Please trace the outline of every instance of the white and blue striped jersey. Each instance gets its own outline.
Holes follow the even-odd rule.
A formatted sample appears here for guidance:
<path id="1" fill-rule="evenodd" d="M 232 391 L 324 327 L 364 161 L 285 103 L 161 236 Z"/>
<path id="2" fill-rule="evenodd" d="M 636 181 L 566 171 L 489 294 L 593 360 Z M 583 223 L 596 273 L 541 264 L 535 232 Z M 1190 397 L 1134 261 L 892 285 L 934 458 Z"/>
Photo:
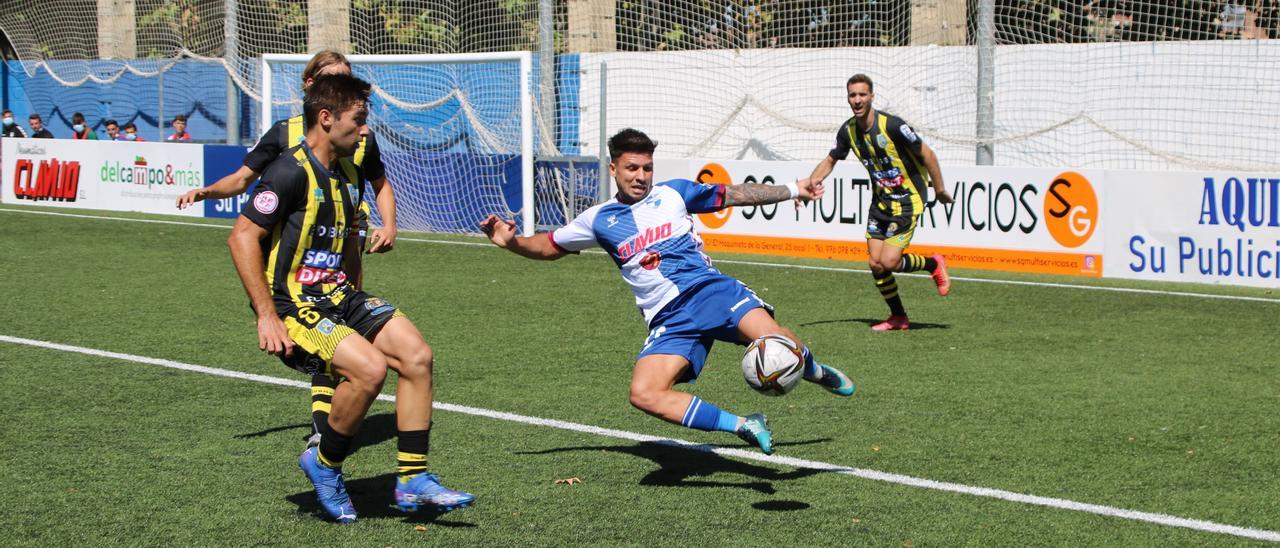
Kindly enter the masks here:
<path id="1" fill-rule="evenodd" d="M 720 275 L 703 252 L 703 242 L 695 231 L 691 214 L 716 211 L 723 208 L 726 186 L 701 184 L 689 180 L 677 179 L 655 184 L 648 196 L 634 204 L 622 204 L 615 198 L 586 210 L 566 225 L 551 233 L 551 242 L 565 251 L 576 252 L 598 245 L 610 255 L 618 266 L 625 281 L 632 287 L 638 307 L 647 323 L 667 304 L 683 292 L 693 288 L 706 279 Z"/>

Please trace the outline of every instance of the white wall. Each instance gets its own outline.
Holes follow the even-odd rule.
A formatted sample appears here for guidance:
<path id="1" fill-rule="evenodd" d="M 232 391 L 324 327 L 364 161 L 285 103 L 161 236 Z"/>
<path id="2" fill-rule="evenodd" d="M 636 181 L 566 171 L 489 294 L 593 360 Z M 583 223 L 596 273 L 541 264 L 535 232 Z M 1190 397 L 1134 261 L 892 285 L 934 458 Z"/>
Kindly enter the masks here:
<path id="1" fill-rule="evenodd" d="M 600 62 L 608 62 L 608 132 L 631 126 L 644 130 L 660 142 L 660 158 L 780 159 L 816 160 L 824 155 L 839 124 L 851 114 L 844 100 L 844 82 L 855 72 L 868 73 L 876 83 L 876 106 L 907 119 L 948 164 L 972 163 L 977 71 L 975 49 L 966 46 L 930 47 L 740 50 L 582 54 L 580 138 L 585 151 L 597 150 Z M 997 47 L 996 90 L 996 164 L 1134 169 L 1259 168 L 1280 166 L 1280 140 L 1273 137 L 1280 124 L 1280 40 L 1165 42 Z"/>

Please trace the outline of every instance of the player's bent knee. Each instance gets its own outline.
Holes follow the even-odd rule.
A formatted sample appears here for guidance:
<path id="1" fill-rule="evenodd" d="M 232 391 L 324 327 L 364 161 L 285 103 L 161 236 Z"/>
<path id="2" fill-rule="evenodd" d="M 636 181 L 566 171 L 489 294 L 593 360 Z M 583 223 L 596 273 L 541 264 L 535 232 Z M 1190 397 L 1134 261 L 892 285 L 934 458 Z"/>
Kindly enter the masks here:
<path id="1" fill-rule="evenodd" d="M 644 411 L 651 411 L 655 409 L 658 403 L 659 399 L 657 392 L 652 390 L 645 390 L 632 386 L 630 393 L 630 404 L 637 409 Z"/>
<path id="2" fill-rule="evenodd" d="M 399 373 L 401 377 L 410 378 L 425 378 L 429 379 L 432 373 L 433 363 L 433 353 L 430 347 L 423 343 L 420 347 L 412 349 L 402 357 L 399 364 L 400 368 Z"/>
<path id="3" fill-rule="evenodd" d="M 379 354 L 375 353 L 356 363 L 344 368 L 343 374 L 348 380 L 364 390 L 380 390 L 387 376 L 387 361 Z"/>

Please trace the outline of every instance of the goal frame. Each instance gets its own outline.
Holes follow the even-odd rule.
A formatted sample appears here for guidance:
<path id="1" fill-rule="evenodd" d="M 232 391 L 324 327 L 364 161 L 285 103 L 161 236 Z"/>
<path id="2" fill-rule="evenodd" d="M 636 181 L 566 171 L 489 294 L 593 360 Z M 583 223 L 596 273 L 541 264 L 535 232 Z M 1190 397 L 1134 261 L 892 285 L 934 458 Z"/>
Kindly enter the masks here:
<path id="1" fill-rule="evenodd" d="M 532 53 L 527 51 L 452 54 L 390 54 L 372 55 L 368 54 L 346 55 L 347 60 L 354 65 L 371 64 L 395 65 L 412 64 L 475 64 L 499 62 L 517 62 L 519 66 L 520 92 L 519 96 L 521 124 L 521 207 L 522 235 L 526 237 L 532 236 L 535 230 L 534 207 L 534 155 L 532 107 Z M 261 74 L 262 92 L 259 135 L 264 134 L 273 122 L 271 101 L 273 85 L 272 63 L 288 63 L 305 64 L 314 56 L 309 54 L 263 54 L 261 62 Z"/>

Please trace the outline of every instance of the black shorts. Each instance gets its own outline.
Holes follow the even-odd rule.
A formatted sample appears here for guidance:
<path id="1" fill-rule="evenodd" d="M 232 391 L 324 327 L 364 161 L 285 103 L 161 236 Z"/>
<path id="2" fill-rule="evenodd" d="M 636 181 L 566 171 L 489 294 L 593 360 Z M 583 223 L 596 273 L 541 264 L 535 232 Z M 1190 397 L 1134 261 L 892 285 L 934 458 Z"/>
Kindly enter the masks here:
<path id="1" fill-rule="evenodd" d="M 393 318 L 405 316 L 400 310 L 382 299 L 364 292 L 352 290 L 338 305 L 327 303 L 308 304 L 280 314 L 295 345 L 291 357 L 280 356 L 285 365 L 308 375 L 324 374 L 333 377 L 332 362 L 337 345 L 348 335 L 358 334 L 371 341 L 385 324 Z"/>
<path id="2" fill-rule="evenodd" d="M 919 215 L 909 216 L 895 216 L 872 205 L 869 211 L 865 237 L 869 240 L 873 239 L 882 240 L 887 244 L 904 250 L 913 238 Z"/>

